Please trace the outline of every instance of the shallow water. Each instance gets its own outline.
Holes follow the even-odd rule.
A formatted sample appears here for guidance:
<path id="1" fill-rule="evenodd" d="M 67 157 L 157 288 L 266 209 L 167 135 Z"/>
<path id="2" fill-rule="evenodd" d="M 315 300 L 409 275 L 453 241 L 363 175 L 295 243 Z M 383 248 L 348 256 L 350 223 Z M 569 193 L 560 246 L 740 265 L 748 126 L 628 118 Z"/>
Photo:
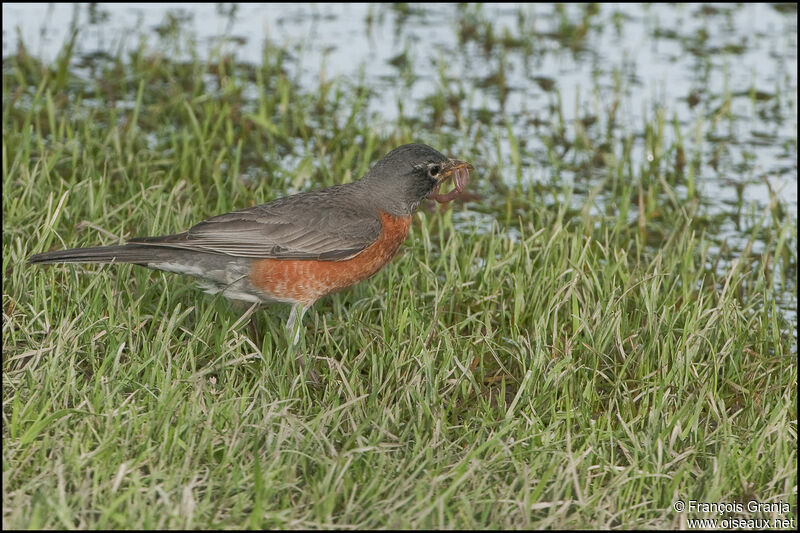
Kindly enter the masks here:
<path id="1" fill-rule="evenodd" d="M 531 119 L 546 119 L 554 90 L 560 92 L 563 118 L 568 122 L 594 113 L 611 94 L 615 84 L 621 84 L 625 98 L 617 121 L 636 126 L 661 107 L 685 126 L 699 119 L 698 105 L 705 115 L 721 103 L 722 94 L 730 92 L 732 120 L 721 122 L 706 148 L 723 143 L 726 152 L 713 168 L 703 168 L 699 181 L 722 211 L 739 200 L 731 181 L 741 184 L 746 198 L 767 203 L 770 190 L 759 175 L 765 174 L 796 217 L 797 43 L 796 12 L 764 4 L 721 6 L 622 5 L 597 7 L 597 13 L 587 17 L 583 6 L 507 5 L 468 6 L 426 5 L 403 10 L 389 6 L 269 4 L 237 6 L 232 18 L 211 5 L 160 4 L 156 6 L 125 4 L 101 6 L 93 21 L 90 10 L 64 5 L 3 4 L 3 56 L 16 50 L 18 28 L 29 50 L 48 60 L 54 58 L 67 36 L 73 18 L 83 33 L 77 43 L 83 53 L 137 44 L 137 28 L 151 29 L 151 39 L 169 14 L 190 27 L 202 49 L 210 51 L 221 45 L 243 61 L 260 62 L 264 37 L 297 53 L 296 76 L 308 85 L 337 76 L 355 80 L 363 73 L 363 84 L 379 89 L 371 106 L 389 121 L 396 119 L 398 94 L 408 103 L 407 110 L 437 89 L 440 65 L 446 68 L 447 77 L 467 85 L 474 111 L 484 111 L 501 121 L 515 116 L 515 135 L 530 141 L 528 179 L 546 177 L 547 170 L 536 166 L 537 145 Z M 503 49 L 504 58 L 487 51 L 487 32 L 459 44 L 458 25 L 463 31 L 471 22 L 491 24 L 493 36 L 514 45 Z M 587 19 L 584 37 L 570 35 L 570 24 L 579 26 Z M 493 79 L 502 65 L 506 88 L 501 90 Z M 413 70 L 413 80 L 403 76 L 403 70 Z"/>

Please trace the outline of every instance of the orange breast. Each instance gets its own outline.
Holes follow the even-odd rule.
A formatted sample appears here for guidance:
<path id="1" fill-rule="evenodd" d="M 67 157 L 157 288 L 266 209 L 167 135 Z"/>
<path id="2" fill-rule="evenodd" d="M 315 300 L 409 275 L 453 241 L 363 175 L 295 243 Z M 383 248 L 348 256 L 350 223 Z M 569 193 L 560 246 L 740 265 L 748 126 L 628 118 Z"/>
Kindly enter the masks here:
<path id="1" fill-rule="evenodd" d="M 375 274 L 392 259 L 407 236 L 410 227 L 411 217 L 398 217 L 381 212 L 382 229 L 379 237 L 374 243 L 354 257 L 343 261 L 292 260 L 270 259 L 258 260 L 253 264 L 250 277 L 252 284 L 270 298 L 275 300 L 311 304 L 322 296 L 355 284 Z"/>

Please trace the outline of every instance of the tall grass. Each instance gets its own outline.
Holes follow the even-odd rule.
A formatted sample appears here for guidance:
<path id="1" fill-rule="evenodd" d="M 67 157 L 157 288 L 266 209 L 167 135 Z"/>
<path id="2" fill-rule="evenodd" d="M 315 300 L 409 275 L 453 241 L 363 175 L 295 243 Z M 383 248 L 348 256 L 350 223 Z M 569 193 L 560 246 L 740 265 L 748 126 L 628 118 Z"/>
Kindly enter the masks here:
<path id="1" fill-rule="evenodd" d="M 534 528 L 681 527 L 687 518 L 671 507 L 677 499 L 717 502 L 754 500 L 797 504 L 797 343 L 776 299 L 796 271 L 797 221 L 757 211 L 744 251 L 731 259 L 703 229 L 714 222 L 696 201 L 660 174 L 691 136 L 667 138 L 663 113 L 642 126 L 657 164 L 636 166 L 624 145 L 601 153 L 607 178 L 595 193 L 575 199 L 567 187 L 536 185 L 523 179 L 520 156 L 494 158 L 493 137 L 480 135 L 460 156 L 476 165 L 469 197 L 446 211 L 424 206 L 399 257 L 368 282 L 318 302 L 305 317 L 305 354 L 324 384 L 310 387 L 290 356 L 283 327 L 289 309 L 278 306 L 253 314 L 260 336 L 254 339 L 242 310 L 196 290 L 190 279 L 125 265 L 28 267 L 25 257 L 50 248 L 111 244 L 136 236 L 177 232 L 204 218 L 302 190 L 356 179 L 379 157 L 397 144 L 421 140 L 449 152 L 448 132 L 381 128 L 366 110 L 369 91 L 331 81 L 303 89 L 284 74 L 282 50 L 266 46 L 261 66 L 241 65 L 227 57 L 176 63 L 142 46 L 127 57 L 100 58 L 90 78 L 73 71 L 69 47 L 49 66 L 21 50 L 3 62 L 3 526 L 9 528 Z M 557 159 L 558 139 L 553 137 L 554 164 L 580 164 Z M 465 131 L 481 131 L 480 123 L 466 122 Z"/>

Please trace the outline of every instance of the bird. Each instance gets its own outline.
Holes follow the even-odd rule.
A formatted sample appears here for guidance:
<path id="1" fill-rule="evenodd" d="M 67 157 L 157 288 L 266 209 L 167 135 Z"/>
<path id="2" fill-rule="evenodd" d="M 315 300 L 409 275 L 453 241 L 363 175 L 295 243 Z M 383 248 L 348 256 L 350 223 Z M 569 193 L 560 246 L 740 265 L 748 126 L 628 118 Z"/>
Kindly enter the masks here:
<path id="1" fill-rule="evenodd" d="M 465 161 L 448 157 L 426 144 L 414 143 L 396 147 L 374 164 L 362 178 L 351 182 L 283 197 L 264 204 L 218 215 L 198 223 L 184 232 L 170 235 L 132 238 L 122 245 L 67 249 L 34 254 L 27 259 L 30 265 L 58 263 L 128 263 L 196 278 L 205 292 L 252 304 L 289 303 L 292 307 L 286 324 L 287 336 L 293 346 L 298 343 L 303 316 L 309 307 L 324 296 L 351 286 L 374 275 L 391 261 L 408 235 L 412 217 L 426 197 L 445 204 L 464 190 L 473 166 Z M 452 177 L 453 190 L 440 194 L 440 187 Z"/>

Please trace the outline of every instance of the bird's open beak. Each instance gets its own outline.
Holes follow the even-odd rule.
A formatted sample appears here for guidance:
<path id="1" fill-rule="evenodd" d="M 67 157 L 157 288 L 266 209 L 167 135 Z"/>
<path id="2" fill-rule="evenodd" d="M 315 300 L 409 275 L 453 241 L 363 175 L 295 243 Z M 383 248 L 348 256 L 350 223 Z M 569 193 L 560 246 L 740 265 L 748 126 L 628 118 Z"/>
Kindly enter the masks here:
<path id="1" fill-rule="evenodd" d="M 474 167 L 470 164 L 464 161 L 453 159 L 449 159 L 445 164 L 442 170 L 442 175 L 437 184 L 440 185 L 452 176 L 459 170 L 468 172 L 474 170 Z"/>
<path id="2" fill-rule="evenodd" d="M 450 159 L 444 164 L 441 172 L 441 176 L 428 197 L 435 200 L 440 203 L 447 203 L 463 191 L 468 181 L 470 171 L 475 169 L 472 165 L 464 161 L 453 159 Z M 440 186 L 451 177 L 453 178 L 453 189 L 447 193 L 439 193 Z"/>

